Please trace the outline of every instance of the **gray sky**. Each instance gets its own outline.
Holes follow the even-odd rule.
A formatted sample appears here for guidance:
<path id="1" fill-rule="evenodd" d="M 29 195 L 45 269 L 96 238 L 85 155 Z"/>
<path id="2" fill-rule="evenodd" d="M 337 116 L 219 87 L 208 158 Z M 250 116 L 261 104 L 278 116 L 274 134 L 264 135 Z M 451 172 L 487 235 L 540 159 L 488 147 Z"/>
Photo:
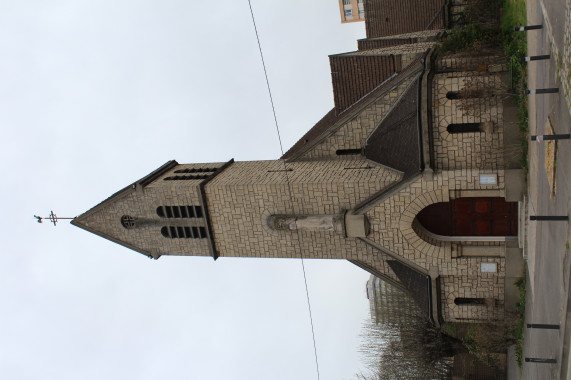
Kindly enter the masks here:
<path id="1" fill-rule="evenodd" d="M 2 261 L 0 265 L 0 379 L 316 379 L 312 343 L 300 261 L 293 260 L 163 257 L 157 262 L 62 222 L 58 227 L 35 223 L 32 214 L 47 215 L 52 208 L 59 216 L 76 216 L 172 158 L 182 163 L 279 158 L 280 152 L 247 1 L 188 2 L 180 0 L 0 1 L 0 104 L 1 148 L 4 208 Z M 337 1 L 286 1 L 252 0 L 255 11 L 285 149 L 289 147 L 333 106 L 328 55 L 356 49 L 356 38 L 364 38 L 364 23 L 341 25 Z M 350 379 L 362 366 L 358 352 L 360 325 L 369 313 L 364 284 L 369 274 L 344 261 L 306 261 L 322 379 Z"/>

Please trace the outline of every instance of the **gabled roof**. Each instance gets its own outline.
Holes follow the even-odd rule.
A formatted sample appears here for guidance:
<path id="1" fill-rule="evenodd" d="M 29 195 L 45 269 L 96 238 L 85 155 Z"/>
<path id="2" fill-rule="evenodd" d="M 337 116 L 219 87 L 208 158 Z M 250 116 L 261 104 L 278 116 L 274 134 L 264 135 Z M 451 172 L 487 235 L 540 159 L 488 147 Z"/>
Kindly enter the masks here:
<path id="1" fill-rule="evenodd" d="M 367 38 L 381 37 L 419 31 L 442 29 L 446 27 L 446 10 L 447 0 L 367 0 L 364 4 L 364 8 L 366 16 L 366 32 Z"/>
<path id="2" fill-rule="evenodd" d="M 365 147 L 365 156 L 371 160 L 405 173 L 404 177 L 422 171 L 419 103 L 419 80 L 416 80 L 407 90 L 406 92 L 392 109 L 388 115 L 368 138 Z"/>
<path id="3" fill-rule="evenodd" d="M 120 190 L 104 200 L 89 210 L 73 219 L 70 223 L 75 226 L 83 229 L 109 240 L 150 257 L 159 258 L 153 256 L 151 252 L 142 249 L 128 242 L 122 240 L 110 234 L 88 225 L 87 221 L 90 216 L 106 207 L 116 200 L 126 197 L 144 187 L 179 164 L 175 160 L 171 160 L 138 181 Z"/>
<path id="4" fill-rule="evenodd" d="M 174 160 L 170 160 L 155 170 L 139 180 L 118 191 L 87 211 L 72 220 L 70 224 L 80 226 L 76 223 L 83 217 L 89 215 L 95 212 L 104 205 L 109 203 L 111 201 L 135 190 L 139 187 L 144 187 L 159 177 L 173 168 L 178 165 L 178 162 Z"/>
<path id="5" fill-rule="evenodd" d="M 339 114 L 335 107 L 330 111 L 316 124 L 281 157 L 283 159 L 294 160 L 299 156 L 323 139 L 327 135 L 341 126 L 374 100 L 396 87 L 404 80 L 420 75 L 423 69 L 422 59 L 425 57 L 423 53 L 399 73 L 394 73 L 383 82 L 381 82 L 372 90 L 356 101 Z"/>
<path id="6" fill-rule="evenodd" d="M 358 50 L 361 51 L 404 45 L 412 44 L 421 42 L 436 41 L 438 40 L 443 32 L 436 30 L 425 31 L 406 33 L 397 35 L 393 35 L 385 37 L 366 38 L 357 40 L 358 46 Z"/>
<path id="7" fill-rule="evenodd" d="M 342 112 L 368 93 L 396 72 L 396 66 L 395 57 L 391 55 L 378 55 L 374 56 L 338 54 L 340 55 L 330 55 L 330 61 L 335 109 L 338 114 Z"/>
<path id="8" fill-rule="evenodd" d="M 425 316 L 434 323 L 432 313 L 432 302 L 431 279 L 429 275 L 422 274 L 409 266 L 397 260 L 388 260 L 387 262 L 402 284 L 408 293 L 410 294 Z"/>

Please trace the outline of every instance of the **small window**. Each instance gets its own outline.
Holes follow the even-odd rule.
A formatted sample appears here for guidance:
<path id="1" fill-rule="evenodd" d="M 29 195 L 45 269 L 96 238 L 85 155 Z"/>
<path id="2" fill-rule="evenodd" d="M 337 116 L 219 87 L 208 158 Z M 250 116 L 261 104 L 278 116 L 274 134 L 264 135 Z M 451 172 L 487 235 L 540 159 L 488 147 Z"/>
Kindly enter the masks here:
<path id="1" fill-rule="evenodd" d="M 132 216 L 128 215 L 123 215 L 121 218 L 121 224 L 124 228 L 129 229 L 131 229 L 135 227 L 135 220 Z"/>
<path id="2" fill-rule="evenodd" d="M 462 123 L 458 124 L 449 124 L 447 128 L 447 131 L 452 134 L 459 133 L 466 133 L 481 132 L 480 127 L 480 123 Z"/>
<path id="3" fill-rule="evenodd" d="M 351 0 L 343 0 L 343 4 L 346 5 L 350 5 L 351 4 Z"/>
<path id="4" fill-rule="evenodd" d="M 485 299 L 483 298 L 455 298 L 454 304 L 458 305 L 485 305 Z"/>
<path id="5" fill-rule="evenodd" d="M 483 92 L 478 90 L 465 90 L 461 92 L 455 91 L 450 91 L 446 94 L 446 98 L 449 99 L 453 100 L 466 99 L 475 99 L 485 97 Z"/>
<path id="6" fill-rule="evenodd" d="M 165 181 L 176 180 L 188 180 L 205 179 L 209 177 L 209 175 L 186 175 L 182 176 L 176 175 L 178 176 L 171 176 L 164 178 Z"/>
<path id="7" fill-rule="evenodd" d="M 360 149 L 340 149 L 336 151 L 336 155 L 360 155 L 362 152 L 362 150 Z"/>
<path id="8" fill-rule="evenodd" d="M 344 12 L 346 18 L 351 17 L 352 17 L 352 9 L 345 9 Z"/>

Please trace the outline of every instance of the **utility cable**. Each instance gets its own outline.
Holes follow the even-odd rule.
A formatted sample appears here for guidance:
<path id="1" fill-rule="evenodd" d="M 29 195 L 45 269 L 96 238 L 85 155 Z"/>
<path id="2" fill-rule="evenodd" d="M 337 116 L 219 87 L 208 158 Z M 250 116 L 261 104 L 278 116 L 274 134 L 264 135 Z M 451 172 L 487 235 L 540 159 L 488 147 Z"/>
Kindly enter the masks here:
<path id="1" fill-rule="evenodd" d="M 270 85 L 259 36 L 251 3 L 251 0 L 248 0 L 251 15 L 256 37 L 261 59 L 268 92 L 274 119 L 282 157 L 284 156 L 284 151 L 280 132 Z M 299 252 L 303 274 L 307 301 L 309 312 L 315 360 L 317 376 L 318 380 L 320 379 L 320 375 L 317 352 L 313 319 L 312 314 L 310 298 L 308 289 L 307 278 L 304 262 L 300 233 L 296 226 L 297 238 L 298 242 Z M 295 211 L 291 185 L 289 178 L 286 162 L 286 160 L 282 158 L 286 180 L 290 201 L 290 206 L 294 220 L 295 224 L 297 220 Z"/>

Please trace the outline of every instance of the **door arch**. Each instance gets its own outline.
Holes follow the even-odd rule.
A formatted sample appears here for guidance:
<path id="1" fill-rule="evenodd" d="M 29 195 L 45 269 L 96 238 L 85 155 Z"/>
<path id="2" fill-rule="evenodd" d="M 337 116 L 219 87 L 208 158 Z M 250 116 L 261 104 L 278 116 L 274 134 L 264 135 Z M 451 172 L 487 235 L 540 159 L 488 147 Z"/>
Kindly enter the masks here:
<path id="1" fill-rule="evenodd" d="M 448 202 L 440 202 L 429 205 L 419 212 L 416 218 L 426 230 L 436 235 L 451 237 L 458 236 L 518 236 L 518 202 L 506 202 L 504 198 L 494 197 L 467 197 L 463 198 L 452 199 Z"/>

